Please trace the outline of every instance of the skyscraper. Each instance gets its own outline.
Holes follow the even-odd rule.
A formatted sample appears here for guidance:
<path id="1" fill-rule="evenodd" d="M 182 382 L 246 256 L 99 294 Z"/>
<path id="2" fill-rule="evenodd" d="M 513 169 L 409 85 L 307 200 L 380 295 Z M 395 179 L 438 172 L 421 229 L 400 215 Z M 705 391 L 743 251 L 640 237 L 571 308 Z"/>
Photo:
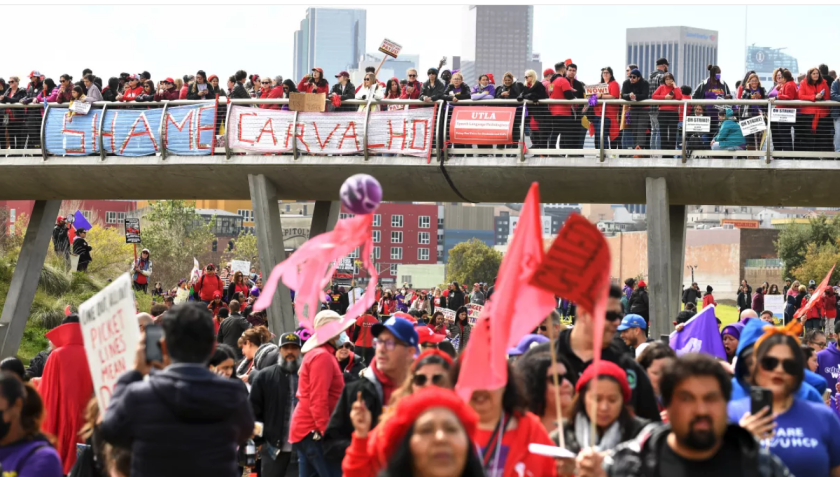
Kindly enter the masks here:
<path id="1" fill-rule="evenodd" d="M 760 81 L 766 85 L 773 85 L 772 73 L 776 68 L 785 68 L 789 70 L 795 79 L 799 73 L 798 68 L 798 62 L 796 58 L 782 52 L 783 48 L 779 48 L 761 47 L 753 45 L 748 47 L 746 55 L 746 71 L 755 71 Z"/>
<path id="2" fill-rule="evenodd" d="M 500 84 L 505 72 L 510 71 L 518 78 L 523 78 L 525 71 L 532 65 L 533 41 L 533 5 L 470 5 L 464 21 L 463 34 L 463 47 L 460 65 L 465 82 L 471 86 L 475 85 L 480 75 L 490 73 L 494 75 L 497 84 Z"/>
<path id="3" fill-rule="evenodd" d="M 689 85 L 693 89 L 708 76 L 707 65 L 717 65 L 718 35 L 716 31 L 698 29 L 690 27 L 678 26 L 674 27 L 630 28 L 626 30 L 626 64 L 637 64 L 645 78 L 656 69 L 656 60 L 663 57 L 670 62 L 669 71 L 674 74 L 677 85 Z M 733 86 L 736 78 L 727 82 Z"/>
<path id="4" fill-rule="evenodd" d="M 318 67 L 322 68 L 327 79 L 331 82 L 333 76 L 343 70 L 348 71 L 352 68 L 356 68 L 359 60 L 365 53 L 366 23 L 366 10 L 359 9 L 307 8 L 306 19 L 301 20 L 300 29 L 294 33 L 294 81 L 298 81 L 313 68 Z"/>

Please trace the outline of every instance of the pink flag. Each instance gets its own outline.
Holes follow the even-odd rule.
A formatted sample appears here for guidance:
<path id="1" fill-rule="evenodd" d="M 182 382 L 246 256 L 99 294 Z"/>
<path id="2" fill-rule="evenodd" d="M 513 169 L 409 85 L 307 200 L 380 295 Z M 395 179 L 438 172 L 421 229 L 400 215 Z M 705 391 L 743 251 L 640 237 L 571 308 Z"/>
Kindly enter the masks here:
<path id="1" fill-rule="evenodd" d="M 295 291 L 295 312 L 301 326 L 314 329 L 312 321 L 317 313 L 325 296 L 324 292 L 336 268 L 337 262 L 359 247 L 361 251 L 363 264 L 371 276 L 364 295 L 349 308 L 343 320 L 354 320 L 365 312 L 375 302 L 375 287 L 378 280 L 378 275 L 370 260 L 372 249 L 372 227 L 373 215 L 367 214 L 339 220 L 334 230 L 317 236 L 307 241 L 285 261 L 275 266 L 264 285 L 264 289 L 254 306 L 254 310 L 261 311 L 270 305 L 280 279 L 291 289 Z"/>
<path id="2" fill-rule="evenodd" d="M 540 215 L 539 185 L 535 182 L 530 189 L 512 240 L 500 267 L 494 294 L 484 307 L 471 334 L 469 342 L 462 358 L 463 362 L 457 389 L 462 398 L 468 400 L 475 389 L 495 389 L 505 386 L 507 379 L 507 349 L 516 345 L 523 336 L 529 333 L 549 314 L 556 304 L 552 293 L 531 285 L 529 280 L 544 259 Z"/>

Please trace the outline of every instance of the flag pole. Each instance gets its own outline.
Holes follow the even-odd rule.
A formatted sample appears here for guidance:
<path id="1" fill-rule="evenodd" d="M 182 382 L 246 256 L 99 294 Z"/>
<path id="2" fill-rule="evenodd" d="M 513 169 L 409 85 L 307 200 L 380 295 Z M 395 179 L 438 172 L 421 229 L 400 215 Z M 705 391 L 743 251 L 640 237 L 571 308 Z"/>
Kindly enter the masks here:
<path id="1" fill-rule="evenodd" d="M 565 448 L 565 441 L 562 420 L 562 411 L 559 388 L 559 381 L 555 372 L 552 372 L 555 398 L 556 416 L 558 435 L 558 439 L 559 447 Z M 552 371 L 557 366 L 557 352 L 555 347 L 554 324 L 550 314 L 549 316 L 550 322 L 548 328 L 550 348 L 551 366 Z"/>

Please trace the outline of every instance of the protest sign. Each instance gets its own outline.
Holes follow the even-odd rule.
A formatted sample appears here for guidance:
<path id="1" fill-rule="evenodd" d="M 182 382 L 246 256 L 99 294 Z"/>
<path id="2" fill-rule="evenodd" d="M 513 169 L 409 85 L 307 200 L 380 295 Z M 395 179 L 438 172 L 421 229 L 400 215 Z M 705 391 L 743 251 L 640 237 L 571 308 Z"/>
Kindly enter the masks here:
<path id="1" fill-rule="evenodd" d="M 516 107 L 485 107 L 455 106 L 452 111 L 452 118 L 450 124 L 450 137 L 449 141 L 453 144 L 486 144 L 495 145 L 512 143 L 512 133 Z"/>
<path id="2" fill-rule="evenodd" d="M 379 48 L 379 51 L 396 59 L 402 48 L 402 46 L 386 38 L 383 41 Z"/>
<path id="3" fill-rule="evenodd" d="M 785 301 L 785 296 L 781 295 L 765 295 L 764 300 L 764 309 L 772 312 L 774 317 L 775 318 L 782 319 L 784 315 Z"/>
<path id="4" fill-rule="evenodd" d="M 590 96 L 596 94 L 609 94 L 609 85 L 605 83 L 599 83 L 601 84 L 587 85 L 584 86 L 586 96 Z"/>
<path id="5" fill-rule="evenodd" d="M 77 101 L 72 101 L 68 107 L 68 111 L 72 112 L 76 115 L 86 115 L 91 109 L 91 104 L 84 101 L 80 101 L 76 100 Z"/>
<path id="6" fill-rule="evenodd" d="M 117 380 L 122 373 L 133 368 L 140 332 L 136 318 L 135 299 L 129 274 L 123 274 L 79 307 L 80 322 L 86 354 L 96 397 L 98 401 L 100 412 L 104 412 L 107 408 Z"/>
<path id="7" fill-rule="evenodd" d="M 828 282 L 836 265 L 835 263 L 816 289 L 811 295 L 815 297 L 823 297 L 826 289 L 828 286 Z M 806 316 L 809 311 L 822 300 L 808 300 L 806 304 L 795 313 L 794 318 L 798 319 L 803 316 Z"/>
<path id="8" fill-rule="evenodd" d="M 781 108 L 773 107 L 770 114 L 771 122 L 795 123 L 796 119 L 797 109 L 793 108 Z"/>
<path id="9" fill-rule="evenodd" d="M 124 224 L 126 244 L 134 244 L 141 243 L 140 220 L 139 218 L 125 218 L 125 222 Z"/>
<path id="10" fill-rule="evenodd" d="M 762 116 L 758 116 L 740 121 L 739 124 L 743 135 L 745 136 L 766 130 L 766 125 Z"/>
<path id="11" fill-rule="evenodd" d="M 231 273 L 236 273 L 234 272 L 239 271 L 246 277 L 250 274 L 250 261 L 238 260 L 231 260 L 230 265 L 231 263 Z"/>
<path id="12" fill-rule="evenodd" d="M 711 118 L 706 116 L 686 116 L 684 123 L 685 124 L 686 132 L 690 133 L 693 132 L 710 132 L 711 124 Z"/>
<path id="13" fill-rule="evenodd" d="M 670 346 L 679 357 L 684 354 L 697 352 L 704 353 L 726 360 L 726 354 L 715 314 L 715 305 L 709 305 L 685 323 L 682 331 L 674 331 L 670 336 Z"/>
<path id="14" fill-rule="evenodd" d="M 447 322 L 454 322 L 455 318 L 455 311 L 447 308 L 435 308 L 435 312 L 441 312 Z"/>
<path id="15" fill-rule="evenodd" d="M 164 141 L 166 149 L 170 154 L 181 155 L 206 155 L 211 154 L 214 146 L 217 111 L 216 103 L 208 103 L 195 105 L 167 107 L 167 115 L 164 126 Z"/>
<path id="16" fill-rule="evenodd" d="M 324 112 L 326 104 L 326 95 L 323 93 L 297 93 L 293 92 L 289 94 L 289 110 L 303 112 Z"/>
<path id="17" fill-rule="evenodd" d="M 82 156 L 99 152 L 99 124 L 102 114 L 102 108 L 93 109 L 85 116 L 69 118 L 66 110 L 58 108 L 51 108 L 47 111 L 44 125 L 45 145 L 48 154 L 63 156 Z"/>

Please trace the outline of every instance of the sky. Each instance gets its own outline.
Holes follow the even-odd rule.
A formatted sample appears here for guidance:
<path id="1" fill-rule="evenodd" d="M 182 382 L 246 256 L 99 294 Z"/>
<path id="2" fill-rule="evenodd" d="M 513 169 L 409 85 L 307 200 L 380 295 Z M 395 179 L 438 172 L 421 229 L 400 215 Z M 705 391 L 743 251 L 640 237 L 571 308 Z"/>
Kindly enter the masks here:
<path id="1" fill-rule="evenodd" d="M 224 79 L 239 69 L 256 74 L 289 77 L 293 74 L 293 37 L 310 4 L 297 6 L 244 5 L 99 6 L 55 5 L 40 9 L 32 21 L 4 22 L 5 45 L 0 77 L 24 76 L 34 69 L 54 79 L 67 72 L 78 82 L 83 68 L 91 68 L 95 74 L 105 78 L 127 72 L 150 71 L 154 80 L 191 74 L 200 69 Z M 840 6 L 811 6 L 711 5 L 692 5 L 539 5 L 535 6 L 533 51 L 541 54 L 544 68 L 570 57 L 579 65 L 578 76 L 584 82 L 595 82 L 601 67 L 609 65 L 617 72 L 624 68 L 626 27 L 686 26 L 719 31 L 719 64 L 724 78 L 732 87 L 744 74 L 745 40 L 752 45 L 788 48 L 786 52 L 798 59 L 801 72 L 822 62 L 840 71 L 840 30 L 835 26 L 840 15 Z M 373 53 L 385 36 L 403 45 L 403 53 L 420 55 L 420 73 L 443 57 L 461 55 L 461 19 L 468 7 L 463 5 L 429 6 L 429 15 L 417 14 L 425 9 L 414 5 L 360 5 L 367 10 L 367 50 Z M 69 18 L 83 19 L 84 30 L 73 32 Z M 17 46 L 7 45 L 14 38 L 20 39 Z M 335 72 L 326 72 L 330 81 Z"/>

